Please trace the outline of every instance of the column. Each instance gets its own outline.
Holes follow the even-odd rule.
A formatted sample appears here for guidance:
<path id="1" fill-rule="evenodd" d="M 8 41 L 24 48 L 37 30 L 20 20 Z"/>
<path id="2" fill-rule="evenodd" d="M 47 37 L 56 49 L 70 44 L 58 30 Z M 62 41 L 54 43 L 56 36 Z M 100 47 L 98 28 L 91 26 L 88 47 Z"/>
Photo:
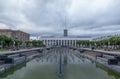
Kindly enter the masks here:
<path id="1" fill-rule="evenodd" d="M 51 46 L 55 45 L 54 44 L 54 40 L 51 40 Z"/>
<path id="2" fill-rule="evenodd" d="M 47 46 L 49 46 L 49 40 L 47 40 Z"/>
<path id="3" fill-rule="evenodd" d="M 60 45 L 60 40 L 57 40 L 58 44 L 59 47 Z"/>
<path id="4" fill-rule="evenodd" d="M 45 44 L 45 40 L 42 40 L 43 44 Z"/>
<path id="5" fill-rule="evenodd" d="M 77 46 L 76 43 L 76 39 L 75 42 L 75 48 Z"/>
<path id="6" fill-rule="evenodd" d="M 54 42 L 54 46 L 58 45 L 57 44 L 55 39 Z"/>
<path id="7" fill-rule="evenodd" d="M 66 40 L 64 40 L 64 47 L 66 44 Z"/>
<path id="8" fill-rule="evenodd" d="M 63 45 L 63 39 L 62 41 L 62 47 Z"/>
<path id="9" fill-rule="evenodd" d="M 70 46 L 70 40 L 68 40 L 68 46 Z"/>
<path id="10" fill-rule="evenodd" d="M 46 40 L 46 46 L 48 46 L 48 40 Z"/>
<path id="11" fill-rule="evenodd" d="M 74 48 L 74 40 L 72 40 L 72 45 Z"/>
<path id="12" fill-rule="evenodd" d="M 47 40 L 45 40 L 45 44 L 47 47 Z"/>
<path id="13" fill-rule="evenodd" d="M 60 40 L 61 42 L 60 41 L 60 46 L 62 46 L 62 40 Z"/>
<path id="14" fill-rule="evenodd" d="M 59 41 L 57 40 L 55 40 L 56 44 L 56 46 L 59 46 Z"/>
<path id="15" fill-rule="evenodd" d="M 74 48 L 75 46 L 75 39 L 74 41 Z"/>

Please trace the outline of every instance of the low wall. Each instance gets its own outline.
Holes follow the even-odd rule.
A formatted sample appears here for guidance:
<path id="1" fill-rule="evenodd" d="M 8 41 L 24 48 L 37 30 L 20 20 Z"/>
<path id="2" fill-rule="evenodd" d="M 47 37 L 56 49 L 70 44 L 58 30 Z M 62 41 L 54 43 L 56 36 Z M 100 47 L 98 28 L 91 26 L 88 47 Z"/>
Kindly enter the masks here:
<path id="1" fill-rule="evenodd" d="M 89 54 L 86 54 L 86 52 L 91 53 L 92 53 L 91 51 L 87 51 L 85 52 L 80 54 L 85 57 L 86 57 L 91 60 L 98 64 L 99 64 L 108 69 L 113 71 L 115 73 L 119 75 L 120 75 L 120 66 L 118 65 L 108 65 L 108 59 L 103 58 L 99 57 L 96 58 L 96 57 Z M 94 53 L 96 52 L 92 52 Z"/>
<path id="2" fill-rule="evenodd" d="M 14 58 L 14 63 L 8 64 L 4 64 L 0 65 L 0 73 L 3 73 L 7 70 L 11 68 L 15 67 L 19 65 L 32 59 L 36 56 L 38 56 L 40 53 L 39 52 L 34 54 L 28 55 L 25 56 L 25 55 L 21 57 L 18 57 Z"/>

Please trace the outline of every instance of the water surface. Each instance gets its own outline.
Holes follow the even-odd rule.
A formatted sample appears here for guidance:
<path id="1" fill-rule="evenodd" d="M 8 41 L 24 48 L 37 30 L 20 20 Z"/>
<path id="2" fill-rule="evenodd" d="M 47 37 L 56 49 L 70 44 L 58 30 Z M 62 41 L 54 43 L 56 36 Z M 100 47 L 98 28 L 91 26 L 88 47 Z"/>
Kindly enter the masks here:
<path id="1" fill-rule="evenodd" d="M 105 68 L 100 66 L 100 65 L 94 63 L 88 59 L 84 57 L 82 57 L 78 51 L 70 50 L 72 49 L 62 48 L 56 48 L 49 51 L 50 52 L 44 51 L 42 54 L 42 56 L 37 57 L 30 61 L 19 66 L 9 70 L 10 71 L 7 71 L 3 74 L 0 75 L 0 79 L 120 79 L 120 77 L 116 74 L 115 74 L 111 71 Z M 61 76 L 60 74 L 60 69 L 62 74 Z M 60 60 L 61 57 L 61 62 Z"/>

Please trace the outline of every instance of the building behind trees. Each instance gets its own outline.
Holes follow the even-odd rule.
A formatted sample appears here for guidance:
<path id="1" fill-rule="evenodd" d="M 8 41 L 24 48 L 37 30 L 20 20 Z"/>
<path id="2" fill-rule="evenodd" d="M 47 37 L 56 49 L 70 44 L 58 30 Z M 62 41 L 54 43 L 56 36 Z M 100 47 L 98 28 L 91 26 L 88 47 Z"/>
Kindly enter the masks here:
<path id="1" fill-rule="evenodd" d="M 30 38 L 30 34 L 27 33 L 19 30 L 15 30 L 7 29 L 0 29 L 0 35 L 4 35 L 17 39 L 24 41 L 31 39 Z"/>

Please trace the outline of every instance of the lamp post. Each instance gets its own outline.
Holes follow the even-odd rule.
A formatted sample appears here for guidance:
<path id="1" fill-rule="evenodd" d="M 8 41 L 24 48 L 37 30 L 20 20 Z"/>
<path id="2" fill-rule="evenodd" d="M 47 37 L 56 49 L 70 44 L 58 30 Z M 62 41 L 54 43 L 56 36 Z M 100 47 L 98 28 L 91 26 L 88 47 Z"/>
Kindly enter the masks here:
<path id="1" fill-rule="evenodd" d="M 94 41 L 94 47 L 96 50 L 97 45 Z"/>
<path id="2" fill-rule="evenodd" d="M 93 45 L 89 44 L 89 48 L 91 48 L 91 46 Z"/>
<path id="3" fill-rule="evenodd" d="M 15 41 L 13 40 L 12 39 L 13 43 L 13 47 L 12 45 L 13 49 L 12 47 L 13 51 L 15 47 Z"/>
<path id="4" fill-rule="evenodd" d="M 19 42 L 17 42 L 17 50 L 19 47 Z M 18 35 L 16 35 L 15 38 L 18 39 Z"/>
<path id="5" fill-rule="evenodd" d="M 110 41 L 108 41 L 108 51 L 110 46 Z"/>
<path id="6" fill-rule="evenodd" d="M 1 41 L 1 44 L 0 46 L 2 49 L 3 45 L 3 41 Z"/>

